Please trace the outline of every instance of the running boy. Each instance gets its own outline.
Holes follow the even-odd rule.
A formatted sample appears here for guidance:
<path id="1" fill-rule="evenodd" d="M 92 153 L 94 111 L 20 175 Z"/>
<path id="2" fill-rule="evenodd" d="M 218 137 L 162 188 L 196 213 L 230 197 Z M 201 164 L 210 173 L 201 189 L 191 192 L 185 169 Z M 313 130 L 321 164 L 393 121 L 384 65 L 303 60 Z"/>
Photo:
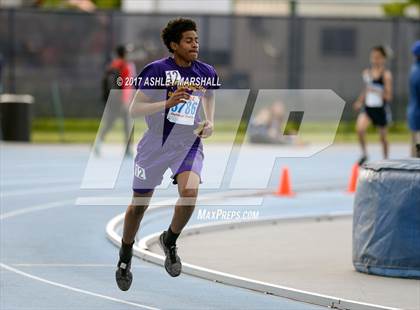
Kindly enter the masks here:
<path id="1" fill-rule="evenodd" d="M 165 269 L 173 277 L 179 276 L 182 268 L 181 260 L 177 254 L 176 240 L 193 213 L 200 183 L 203 158 L 203 149 L 201 138 L 208 138 L 213 133 L 214 109 L 214 98 L 212 90 L 219 87 L 218 78 L 213 67 L 198 60 L 199 45 L 196 25 L 193 20 L 180 18 L 169 22 L 161 34 L 163 42 L 173 56 L 161 59 L 146 65 L 138 77 L 139 89 L 131 106 L 132 114 L 145 116 L 148 129 L 139 143 L 135 160 L 132 203 L 128 206 L 125 216 L 123 234 L 116 274 L 116 281 L 119 288 L 124 291 L 128 290 L 132 282 L 131 263 L 132 249 L 140 223 L 152 197 L 155 187 L 161 183 L 163 175 L 169 167 L 172 172 L 173 183 L 178 185 L 179 196 L 170 225 L 160 236 L 159 243 L 165 254 Z M 200 114 L 202 104 L 206 121 L 201 122 Z"/>
<path id="2" fill-rule="evenodd" d="M 366 130 L 371 123 L 378 128 L 383 151 L 383 158 L 388 158 L 389 149 L 387 137 L 387 126 L 390 122 L 390 109 L 389 105 L 392 98 L 392 75 L 390 71 L 386 69 L 385 64 L 387 56 L 384 46 L 376 46 L 371 49 L 370 56 L 371 67 L 364 70 L 362 74 L 365 86 L 358 99 L 354 104 L 354 109 L 360 111 L 356 123 L 356 129 L 362 151 L 362 155 L 358 162 L 361 166 L 368 158 L 366 147 Z"/>

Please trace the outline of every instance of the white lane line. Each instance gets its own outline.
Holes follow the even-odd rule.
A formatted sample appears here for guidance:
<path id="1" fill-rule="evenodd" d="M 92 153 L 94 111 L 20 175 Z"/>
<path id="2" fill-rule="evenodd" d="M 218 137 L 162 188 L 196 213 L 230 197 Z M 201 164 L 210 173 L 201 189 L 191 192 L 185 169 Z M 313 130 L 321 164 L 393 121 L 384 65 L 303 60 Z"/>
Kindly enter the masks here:
<path id="1" fill-rule="evenodd" d="M 1 198 L 16 196 L 32 195 L 49 194 L 53 192 L 53 193 L 64 192 L 72 191 L 76 191 L 80 190 L 80 187 L 76 184 L 71 184 L 73 185 L 66 186 L 60 185 L 62 186 L 49 186 L 41 188 L 34 188 L 23 190 L 21 189 L 17 190 L 3 191 L 0 195 Z"/>
<path id="2" fill-rule="evenodd" d="M 17 180 L 5 179 L 1 178 L 0 180 L 0 184 L 2 188 L 6 187 L 19 186 L 21 187 L 26 185 L 33 186 L 33 185 L 42 186 L 50 184 L 80 184 L 80 178 L 66 179 L 57 179 L 51 180 L 51 178 L 27 178 L 23 179 L 21 178 Z"/>
<path id="3" fill-rule="evenodd" d="M 116 302 L 129 305 L 140 308 L 154 310 L 159 310 L 159 308 L 149 306 L 135 303 L 119 299 L 85 290 L 80 289 L 70 286 L 51 281 L 29 274 L 0 262 L 0 267 L 7 270 L 26 277 L 48 284 L 66 289 L 83 294 L 92 296 Z M 52 208 L 65 206 L 66 204 L 74 202 L 74 200 L 70 200 L 68 201 L 59 201 L 51 203 L 28 208 L 18 210 L 5 213 L 0 215 L 0 221 L 5 219 L 14 217 L 29 213 L 35 212 Z"/>
<path id="4" fill-rule="evenodd" d="M 65 206 L 63 205 L 74 203 L 75 201 L 73 198 L 72 200 L 60 201 L 44 204 L 12 211 L 1 214 L 0 215 L 0 220 L 4 220 L 5 219 L 14 217 L 29 213 L 35 212 L 43 210 L 55 208 Z"/>
<path id="5" fill-rule="evenodd" d="M 2 263 L 0 263 L 0 267 L 25 277 L 45 283 L 54 286 L 70 290 L 79 293 L 92 296 L 101 298 L 119 303 L 128 305 L 140 308 L 152 310 L 158 310 L 158 308 L 148 306 L 140 304 L 127 301 L 112 297 L 96 293 L 66 285 L 62 284 L 39 277 L 32 275 Z"/>
<path id="6" fill-rule="evenodd" d="M 81 267 L 81 268 L 85 267 L 89 268 L 104 267 L 109 267 L 116 268 L 116 264 L 88 264 L 56 263 L 14 263 L 9 265 L 16 267 L 55 267 L 77 267 L 77 268 Z M 150 267 L 142 265 L 132 265 L 131 268 L 151 269 L 150 268 Z"/>

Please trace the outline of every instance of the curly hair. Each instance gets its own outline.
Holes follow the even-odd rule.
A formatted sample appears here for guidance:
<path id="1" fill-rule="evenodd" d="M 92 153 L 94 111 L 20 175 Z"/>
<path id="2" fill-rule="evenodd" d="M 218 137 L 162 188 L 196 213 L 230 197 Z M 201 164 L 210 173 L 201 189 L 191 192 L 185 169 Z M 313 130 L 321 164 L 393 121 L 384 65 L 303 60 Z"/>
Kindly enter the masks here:
<path id="1" fill-rule="evenodd" d="M 168 22 L 168 23 L 161 33 L 161 37 L 166 47 L 168 48 L 169 52 L 173 53 L 174 52 L 170 46 L 171 42 L 179 43 L 182 37 L 182 33 L 189 31 L 197 31 L 196 23 L 192 19 L 178 18 Z"/>

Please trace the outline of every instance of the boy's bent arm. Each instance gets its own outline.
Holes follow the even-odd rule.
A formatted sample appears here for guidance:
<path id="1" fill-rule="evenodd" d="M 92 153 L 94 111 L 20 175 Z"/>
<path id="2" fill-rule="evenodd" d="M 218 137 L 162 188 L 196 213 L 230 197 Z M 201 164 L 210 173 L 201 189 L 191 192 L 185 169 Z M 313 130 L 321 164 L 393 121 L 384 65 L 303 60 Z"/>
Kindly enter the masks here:
<path id="1" fill-rule="evenodd" d="M 137 90 L 135 95 L 130 106 L 129 110 L 132 117 L 148 115 L 161 111 L 167 108 L 170 108 L 190 98 L 190 96 L 187 92 L 188 88 L 186 87 L 180 87 L 172 94 L 168 100 L 154 101 L 141 90 Z"/>
<path id="2" fill-rule="evenodd" d="M 129 111 L 131 116 L 134 117 L 148 115 L 153 114 L 159 111 L 164 110 L 166 105 L 166 101 L 151 102 L 153 100 L 141 91 L 137 90 L 130 105 Z"/>
<path id="3" fill-rule="evenodd" d="M 387 70 L 384 76 L 384 93 L 383 97 L 385 101 L 389 102 L 391 101 L 393 96 L 392 83 L 392 74 L 388 71 Z"/>

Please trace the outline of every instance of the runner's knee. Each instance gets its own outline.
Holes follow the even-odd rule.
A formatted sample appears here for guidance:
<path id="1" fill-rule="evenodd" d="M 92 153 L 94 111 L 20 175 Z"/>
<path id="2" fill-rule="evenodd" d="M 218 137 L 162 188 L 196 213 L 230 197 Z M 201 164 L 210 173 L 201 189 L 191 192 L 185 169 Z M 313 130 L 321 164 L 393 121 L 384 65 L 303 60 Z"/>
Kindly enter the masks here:
<path id="1" fill-rule="evenodd" d="M 189 198 L 193 198 L 197 197 L 198 191 L 198 189 L 197 189 L 184 188 L 180 190 L 180 193 L 181 197 Z"/>
<path id="2" fill-rule="evenodd" d="M 360 126 L 361 127 L 357 127 L 356 130 L 359 135 L 364 135 L 366 133 L 366 129 Z"/>
<path id="3" fill-rule="evenodd" d="M 127 211 L 136 216 L 142 216 L 146 210 L 147 210 L 148 206 L 146 206 L 130 204 Z"/>

